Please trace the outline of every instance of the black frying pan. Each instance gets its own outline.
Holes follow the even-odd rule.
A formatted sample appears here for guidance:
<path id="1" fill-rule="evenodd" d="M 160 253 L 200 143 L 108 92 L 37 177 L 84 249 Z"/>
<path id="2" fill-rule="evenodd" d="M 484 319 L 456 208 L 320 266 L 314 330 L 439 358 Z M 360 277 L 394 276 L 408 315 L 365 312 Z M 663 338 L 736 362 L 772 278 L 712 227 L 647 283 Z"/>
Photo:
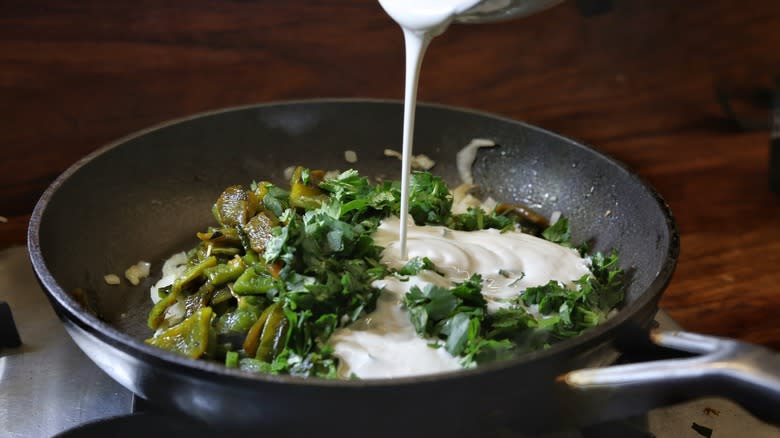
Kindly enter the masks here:
<path id="1" fill-rule="evenodd" d="M 43 195 L 31 218 L 28 243 L 35 272 L 70 334 L 87 355 L 118 382 L 150 401 L 193 416 L 218 428 L 229 427 L 255 431 L 300 431 L 302 426 L 342 433 L 380 434 L 488 430 L 496 424 L 532 430 L 593 422 L 696 396 L 718 393 L 730 396 L 764 418 L 778 420 L 780 392 L 778 356 L 762 349 L 719 339 L 667 333 L 655 339 L 662 344 L 705 356 L 641 365 L 639 370 L 616 367 L 564 375 L 574 369 L 610 364 L 617 355 L 615 347 L 638 330 L 646 332 L 677 261 L 679 242 L 670 210 L 657 193 L 618 163 L 583 145 L 538 128 L 482 113 L 424 104 L 417 109 L 415 152 L 427 154 L 437 162 L 434 171 L 456 184 L 455 153 L 475 136 L 495 140 L 501 147 L 481 150 L 474 165 L 475 181 L 497 200 L 526 202 L 548 216 L 557 209 L 570 218 L 574 241 L 591 241 L 595 250 L 617 249 L 631 276 L 624 308 L 604 325 L 546 350 L 464 371 L 433 376 L 369 381 L 330 381 L 266 375 L 252 375 L 204 361 L 194 361 L 145 345 L 141 340 L 151 335 L 144 322 L 150 307 L 148 288 L 159 276 L 162 259 L 194 244 L 193 234 L 212 223 L 210 206 L 225 186 L 266 178 L 281 184 L 283 168 L 294 164 L 327 169 L 357 168 L 362 174 L 398 179 L 401 165 L 381 152 L 400 145 L 402 106 L 395 102 L 356 100 L 318 100 L 253 106 L 219 111 L 176 121 L 129 136 L 86 157 L 62 174 Z M 141 259 L 153 262 L 153 275 L 138 287 L 105 285 L 103 275 L 121 272 Z M 94 290 L 101 320 L 82 309 L 67 292 L 77 287 Z M 742 347 L 762 356 L 752 362 L 741 356 L 739 366 L 730 366 Z M 360 161 L 350 166 L 343 159 L 344 149 L 356 150 Z"/>

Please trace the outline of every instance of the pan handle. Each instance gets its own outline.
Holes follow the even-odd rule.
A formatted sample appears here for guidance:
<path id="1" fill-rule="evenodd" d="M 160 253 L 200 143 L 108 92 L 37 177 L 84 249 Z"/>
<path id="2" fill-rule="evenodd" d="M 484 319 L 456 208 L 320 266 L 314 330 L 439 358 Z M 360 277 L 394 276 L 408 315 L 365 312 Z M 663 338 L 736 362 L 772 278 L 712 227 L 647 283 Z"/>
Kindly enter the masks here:
<path id="1" fill-rule="evenodd" d="M 780 354 L 765 348 L 731 339 L 702 335 L 681 331 L 666 331 L 650 333 L 652 342 L 660 346 L 697 355 L 689 358 L 663 360 L 593 369 L 575 370 L 559 377 L 558 381 L 564 385 L 572 408 L 570 413 L 584 422 L 590 423 L 621 418 L 646 412 L 651 409 L 706 396 L 722 396 L 737 402 L 758 418 L 769 423 L 780 424 Z"/>

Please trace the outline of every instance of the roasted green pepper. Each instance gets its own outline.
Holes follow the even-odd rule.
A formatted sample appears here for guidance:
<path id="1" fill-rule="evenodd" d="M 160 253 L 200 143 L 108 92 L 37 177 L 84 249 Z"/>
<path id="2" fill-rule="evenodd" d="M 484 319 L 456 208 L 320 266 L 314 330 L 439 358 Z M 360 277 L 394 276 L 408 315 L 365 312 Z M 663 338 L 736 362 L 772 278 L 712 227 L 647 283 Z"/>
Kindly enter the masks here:
<path id="1" fill-rule="evenodd" d="M 282 306 L 278 303 L 274 303 L 266 308 L 247 334 L 243 347 L 246 354 L 250 357 L 254 356 L 256 359 L 268 362 L 272 361 L 279 353 L 283 349 L 286 338 L 289 322 L 283 311 Z"/>
<path id="2" fill-rule="evenodd" d="M 275 225 L 274 220 L 264 213 L 261 212 L 250 219 L 243 228 L 246 233 L 250 243 L 251 249 L 258 253 L 263 253 L 267 242 L 269 240 L 273 237 L 272 231 Z"/>
<path id="3" fill-rule="evenodd" d="M 186 297 L 184 301 L 185 311 L 185 318 L 188 317 L 200 309 L 207 306 L 216 288 L 213 284 L 206 282 L 194 293 Z"/>
<path id="4" fill-rule="evenodd" d="M 176 303 L 179 294 L 171 292 L 167 296 L 156 303 L 153 307 L 149 314 L 147 322 L 148 327 L 154 330 L 158 329 L 162 324 L 168 307 Z"/>
<path id="5" fill-rule="evenodd" d="M 238 278 L 233 285 L 233 292 L 239 295 L 251 295 L 264 294 L 273 288 L 276 284 L 276 280 L 268 273 L 263 270 L 263 274 L 258 274 L 257 269 L 259 266 L 262 271 L 262 266 L 256 263 L 255 267 L 247 268 Z"/>
<path id="6" fill-rule="evenodd" d="M 258 200 L 254 192 L 245 190 L 243 186 L 239 185 L 235 185 L 229 187 L 222 193 L 213 207 L 212 212 L 219 223 L 226 226 L 231 226 L 244 225 L 251 217 L 255 215 L 258 205 Z"/>
<path id="7" fill-rule="evenodd" d="M 206 269 L 217 265 L 217 260 L 215 256 L 211 256 L 198 263 L 187 268 L 182 275 L 175 280 L 171 289 L 171 295 L 178 295 L 181 290 L 192 282 L 201 277 Z"/>
<path id="8" fill-rule="evenodd" d="M 221 264 L 204 269 L 204 273 L 207 277 L 210 283 L 216 287 L 237 279 L 244 271 L 246 267 L 241 257 L 236 256 L 225 264 Z"/>
<path id="9" fill-rule="evenodd" d="M 233 296 L 228 285 L 214 292 L 209 303 L 212 307 L 222 303 L 229 301 Z"/>
<path id="10" fill-rule="evenodd" d="M 187 268 L 183 274 L 175 280 L 168 295 L 156 303 L 150 312 L 148 317 L 147 324 L 151 329 L 155 330 L 161 327 L 164 320 L 167 309 L 177 301 L 183 288 L 198 278 L 203 274 L 205 269 L 216 265 L 217 261 L 215 257 L 211 256 L 201 262 Z"/>
<path id="11" fill-rule="evenodd" d="M 204 233 L 200 232 L 196 233 L 196 236 L 202 241 L 211 243 L 222 246 L 228 246 L 241 247 L 241 241 L 237 229 L 233 227 L 225 227 L 217 228 L 209 227 L 208 231 Z"/>
<path id="12" fill-rule="evenodd" d="M 204 353 L 208 347 L 210 322 L 212 315 L 212 310 L 209 306 L 200 309 L 191 316 L 175 326 L 166 330 L 154 337 L 146 340 L 145 342 L 156 347 L 168 350 L 181 355 L 196 359 Z"/>
<path id="13" fill-rule="evenodd" d="M 269 315 L 278 304 L 274 303 L 265 309 L 255 323 L 251 327 L 248 332 L 242 347 L 247 355 L 251 357 L 256 354 L 262 332 Z"/>
<path id="14" fill-rule="evenodd" d="M 260 341 L 255 356 L 256 359 L 267 362 L 271 362 L 283 349 L 286 338 L 289 321 L 285 315 L 281 306 L 277 302 L 270 307 L 274 307 L 264 324 L 263 330 L 260 336 Z"/>
<path id="15" fill-rule="evenodd" d="M 250 303 L 248 299 L 252 297 L 240 297 L 236 310 L 226 313 L 218 318 L 216 325 L 216 329 L 219 334 L 239 333 L 243 334 L 247 333 L 252 326 L 258 319 L 262 312 L 261 307 Z"/>
<path id="16" fill-rule="evenodd" d="M 289 200 L 291 206 L 307 209 L 313 209 L 317 208 L 325 201 L 330 198 L 325 192 L 314 184 L 314 181 L 308 180 L 304 177 L 304 169 L 298 166 L 295 170 L 291 179 L 291 187 Z M 318 178 L 319 180 L 319 173 L 317 173 Z"/>
<path id="17" fill-rule="evenodd" d="M 231 368 L 236 368 L 238 367 L 239 355 L 237 352 L 232 351 L 228 351 L 226 354 L 225 359 L 225 363 L 226 367 Z"/>

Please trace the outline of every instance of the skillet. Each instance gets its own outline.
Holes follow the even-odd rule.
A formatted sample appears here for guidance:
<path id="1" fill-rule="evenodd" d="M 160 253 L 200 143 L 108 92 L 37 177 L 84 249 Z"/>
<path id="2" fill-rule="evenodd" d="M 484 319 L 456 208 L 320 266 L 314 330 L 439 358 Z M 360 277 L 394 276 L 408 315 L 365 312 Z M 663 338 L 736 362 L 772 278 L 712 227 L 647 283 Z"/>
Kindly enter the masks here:
<path id="1" fill-rule="evenodd" d="M 428 104 L 418 105 L 414 153 L 425 153 L 437 162 L 434 172 L 457 184 L 455 153 L 475 137 L 493 139 L 500 147 L 480 150 L 473 167 L 475 182 L 496 199 L 526 203 L 548 217 L 556 210 L 570 218 L 573 242 L 589 241 L 596 251 L 616 249 L 630 274 L 624 308 L 603 325 L 541 351 L 463 371 L 430 376 L 362 381 L 335 381 L 243 373 L 215 363 L 190 360 L 142 343 L 151 334 L 145 323 L 150 304 L 148 288 L 160 275 L 161 262 L 173 253 L 193 246 L 195 233 L 213 223 L 209 208 L 225 186 L 263 179 L 283 184 L 283 169 L 293 164 L 325 169 L 355 168 L 367 176 L 400 179 L 400 163 L 381 152 L 400 145 L 402 104 L 392 101 L 332 99 L 273 103 L 220 110 L 170 122 L 123 138 L 85 157 L 62 174 L 40 198 L 30 221 L 28 244 L 35 273 L 68 332 L 89 357 L 118 382 L 150 402 L 188 415 L 214 429 L 287 433 L 307 427 L 349 435 L 367 432 L 375 436 L 484 432 L 497 424 L 531 432 L 594 423 L 698 396 L 718 394 L 729 396 L 763 419 L 780 422 L 780 360 L 774 352 L 734 341 L 683 333 L 665 333 L 652 336 L 656 344 L 687 352 L 691 357 L 568 373 L 575 369 L 605 366 L 615 361 L 620 346 L 642 343 L 679 256 L 679 239 L 670 209 L 653 189 L 619 163 L 580 143 L 523 123 L 475 111 Z M 102 276 L 121 272 L 141 259 L 153 262 L 152 275 L 138 286 L 107 286 Z M 92 302 L 101 318 L 83 309 L 68 293 L 78 287 L 93 291 Z M 357 152 L 359 162 L 348 166 L 342 155 L 347 148 Z"/>

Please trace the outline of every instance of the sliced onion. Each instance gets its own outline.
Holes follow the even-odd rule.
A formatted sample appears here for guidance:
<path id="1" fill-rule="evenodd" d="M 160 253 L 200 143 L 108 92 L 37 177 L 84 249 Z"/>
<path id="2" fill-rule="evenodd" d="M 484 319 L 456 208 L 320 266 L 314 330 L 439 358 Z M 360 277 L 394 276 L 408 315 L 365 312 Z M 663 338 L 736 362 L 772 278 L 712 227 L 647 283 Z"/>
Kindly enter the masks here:
<path id="1" fill-rule="evenodd" d="M 460 178 L 464 184 L 474 184 L 471 168 L 475 160 L 478 149 L 484 147 L 493 147 L 497 145 L 493 140 L 476 138 L 456 154 L 456 162 Z"/>

